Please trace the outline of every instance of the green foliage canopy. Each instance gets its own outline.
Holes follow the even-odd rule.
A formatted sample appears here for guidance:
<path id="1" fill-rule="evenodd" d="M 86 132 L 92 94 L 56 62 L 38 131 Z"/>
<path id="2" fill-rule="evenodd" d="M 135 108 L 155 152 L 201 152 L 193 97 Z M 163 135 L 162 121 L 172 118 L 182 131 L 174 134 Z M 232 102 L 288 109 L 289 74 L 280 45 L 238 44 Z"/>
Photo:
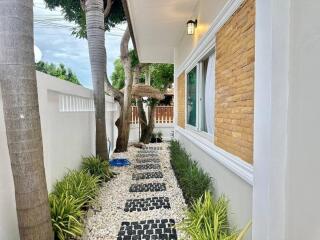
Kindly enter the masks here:
<path id="1" fill-rule="evenodd" d="M 172 64 L 153 64 L 150 66 L 151 80 L 151 86 L 152 86 L 162 91 L 166 90 L 166 89 L 169 85 L 173 83 L 174 68 Z"/>
<path id="2" fill-rule="evenodd" d="M 86 38 L 86 24 L 85 13 L 81 7 L 80 0 L 45 0 L 47 7 L 51 10 L 56 9 L 54 8 L 60 7 L 63 13 L 66 20 L 70 22 L 74 22 L 77 26 L 72 29 L 72 34 L 80 38 Z M 108 17 L 105 22 L 105 30 L 109 31 L 113 27 L 117 24 L 122 22 L 126 20 L 124 12 L 122 6 L 121 0 L 113 0 L 113 2 L 110 13 Z M 104 0 L 104 4 L 106 5 L 107 0 Z"/>
<path id="3" fill-rule="evenodd" d="M 114 70 L 111 77 L 112 82 L 112 86 L 117 89 L 121 89 L 123 88 L 125 84 L 124 83 L 125 78 L 124 69 L 122 64 L 119 58 L 114 61 Z"/>
<path id="4" fill-rule="evenodd" d="M 172 64 L 151 64 L 149 68 L 151 76 L 151 86 L 152 86 L 162 91 L 166 90 L 166 89 L 169 85 L 173 83 L 173 80 L 174 68 Z M 125 78 L 124 74 L 124 70 L 121 62 L 120 59 L 116 59 L 114 63 L 114 71 L 112 74 L 111 78 L 113 87 L 117 88 L 118 89 L 122 89 L 124 86 L 124 82 Z M 131 64 L 132 68 L 133 68 L 139 64 L 139 62 L 137 54 L 135 50 L 130 50 L 129 56 L 130 54 Z M 144 76 L 141 76 L 141 78 L 140 82 L 144 82 Z M 142 73 L 144 72 L 143 70 Z"/>
<path id="5" fill-rule="evenodd" d="M 124 87 L 125 83 L 125 78 L 124 69 L 122 64 L 120 58 L 119 58 L 114 61 L 114 70 L 111 76 L 112 84 L 113 87 L 120 90 L 121 89 Z M 135 50 L 130 50 L 129 52 L 129 56 L 131 61 L 131 65 L 132 69 L 139 64 L 138 56 L 137 55 Z"/>
<path id="6" fill-rule="evenodd" d="M 36 63 L 36 70 L 50 75 L 67 81 L 71 82 L 75 84 L 81 85 L 77 77 L 72 71 L 70 68 L 66 69 L 64 65 L 65 64 L 59 64 L 57 67 L 56 65 L 51 63 L 51 64 L 42 61 L 38 61 L 40 62 Z"/>

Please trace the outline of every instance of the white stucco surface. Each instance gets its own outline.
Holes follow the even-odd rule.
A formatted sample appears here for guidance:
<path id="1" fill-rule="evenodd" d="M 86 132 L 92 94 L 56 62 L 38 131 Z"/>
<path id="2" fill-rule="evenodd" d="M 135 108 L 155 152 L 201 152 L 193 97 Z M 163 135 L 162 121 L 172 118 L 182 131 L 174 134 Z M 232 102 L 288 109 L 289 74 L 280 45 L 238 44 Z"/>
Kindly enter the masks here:
<path id="1" fill-rule="evenodd" d="M 92 91 L 83 87 L 75 85 L 66 81 L 58 79 L 42 73 L 37 72 L 38 91 L 44 154 L 47 184 L 50 192 L 54 183 L 59 179 L 70 169 L 75 169 L 79 168 L 81 161 L 81 157 L 94 154 L 95 150 L 95 122 L 94 111 L 87 111 L 79 105 L 75 105 L 72 111 L 61 112 L 59 109 L 59 95 L 62 95 L 76 98 L 92 100 Z M 19 239 L 18 234 L 13 181 L 10 164 L 3 114 L 2 99 L 0 94 L 0 240 L 15 240 Z M 108 136 L 114 147 L 117 134 L 116 130 L 113 126 L 118 114 L 118 110 L 117 106 L 110 97 L 106 97 L 106 121 Z"/>
<path id="2" fill-rule="evenodd" d="M 286 239 L 295 240 L 303 239 L 314 240 L 320 239 L 320 189 L 318 185 L 320 181 L 320 168 L 319 143 L 320 129 L 319 125 L 320 119 L 320 93 L 319 95 L 320 83 L 319 79 L 320 73 L 320 23 L 319 19 L 320 3 L 318 0 L 301 1 L 295 0 L 291 0 L 290 16 L 290 49 L 289 94 L 288 129 L 288 146 L 286 194 L 287 203 L 286 212 Z"/>

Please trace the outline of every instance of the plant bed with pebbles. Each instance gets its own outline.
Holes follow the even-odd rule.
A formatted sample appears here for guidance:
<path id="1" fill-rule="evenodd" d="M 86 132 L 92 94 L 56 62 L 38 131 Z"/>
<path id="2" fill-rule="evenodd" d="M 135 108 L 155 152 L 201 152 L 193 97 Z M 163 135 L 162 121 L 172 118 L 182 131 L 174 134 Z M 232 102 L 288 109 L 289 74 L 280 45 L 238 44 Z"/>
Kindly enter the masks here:
<path id="1" fill-rule="evenodd" d="M 150 147 L 157 147 L 162 150 L 157 150 L 157 157 L 160 161 L 161 170 L 163 178 L 153 178 L 147 179 L 133 180 L 133 174 L 140 174 L 138 170 L 133 167 L 139 165 L 136 161 L 139 149 L 132 147 L 128 147 L 128 152 L 113 154 L 113 157 L 121 157 L 130 159 L 132 163 L 130 166 L 119 168 L 115 167 L 111 170 L 119 174 L 110 181 L 104 184 L 96 201 L 94 208 L 102 211 L 95 212 L 90 209 L 85 220 L 86 224 L 85 231 L 82 238 L 84 240 L 107 240 L 130 239 L 152 239 L 152 234 L 155 239 L 162 237 L 170 239 L 189 239 L 185 234 L 178 229 L 176 230 L 167 224 L 163 230 L 157 230 L 158 236 L 155 232 L 145 238 L 141 235 L 131 235 L 126 237 L 119 235 L 120 231 L 124 229 L 123 223 L 147 222 L 158 221 L 157 226 L 151 225 L 145 230 L 155 230 L 160 228 L 164 225 L 158 226 L 163 219 L 173 221 L 178 225 L 185 216 L 187 208 L 181 190 L 178 186 L 175 176 L 170 163 L 170 155 L 167 143 L 160 143 L 156 144 L 149 144 Z M 128 200 L 141 199 L 152 199 L 153 197 L 169 199 L 170 208 L 161 208 L 144 211 L 125 211 L 126 204 Z M 155 183 L 164 183 L 166 187 L 166 191 L 150 192 L 129 192 L 130 186 L 136 183 L 146 184 Z M 158 234 L 165 234 L 165 230 L 168 237 Z M 175 232 L 177 237 L 175 238 Z"/>

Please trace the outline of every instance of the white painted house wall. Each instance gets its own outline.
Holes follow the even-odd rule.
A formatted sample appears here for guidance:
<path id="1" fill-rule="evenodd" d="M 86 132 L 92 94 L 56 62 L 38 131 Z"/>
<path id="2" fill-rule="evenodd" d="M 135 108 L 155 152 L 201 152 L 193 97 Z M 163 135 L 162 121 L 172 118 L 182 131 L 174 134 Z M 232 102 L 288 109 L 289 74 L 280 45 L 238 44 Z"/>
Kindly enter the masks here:
<path id="1" fill-rule="evenodd" d="M 320 180 L 319 141 L 320 130 L 319 126 L 320 116 L 319 104 L 320 100 L 319 64 L 320 44 L 320 23 L 319 18 L 320 4 L 318 0 L 301 1 L 297 0 L 257 0 L 256 43 L 255 101 L 254 175 L 253 198 L 253 239 L 266 240 L 292 240 L 305 239 L 316 240 L 320 239 L 320 222 L 319 213 L 320 191 L 317 184 Z"/>
<path id="2" fill-rule="evenodd" d="M 59 179 L 70 169 L 79 169 L 82 156 L 87 156 L 95 153 L 95 122 L 92 90 L 55 78 L 43 73 L 37 72 L 37 78 L 41 124 L 43 140 L 44 157 L 48 190 L 50 191 L 54 183 Z M 19 239 L 18 234 L 13 181 L 10 164 L 3 114 L 2 99 L 0 93 L 0 240 L 14 240 Z M 118 106 L 111 97 L 106 96 L 106 121 L 108 137 L 114 147 L 117 135 L 117 130 L 113 125 L 119 114 Z"/>
<path id="3" fill-rule="evenodd" d="M 292 0 L 290 8 L 290 39 L 289 78 L 288 139 L 288 143 L 286 195 L 287 202 L 286 209 L 286 239 L 295 240 L 303 239 L 314 240 L 320 239 L 320 190 L 319 186 L 320 180 L 320 157 L 319 153 L 320 143 L 320 129 L 319 125 L 320 119 L 320 58 L 320 18 L 319 14 L 320 10 L 320 0 L 314 0 L 302 1 L 296 0 Z"/>

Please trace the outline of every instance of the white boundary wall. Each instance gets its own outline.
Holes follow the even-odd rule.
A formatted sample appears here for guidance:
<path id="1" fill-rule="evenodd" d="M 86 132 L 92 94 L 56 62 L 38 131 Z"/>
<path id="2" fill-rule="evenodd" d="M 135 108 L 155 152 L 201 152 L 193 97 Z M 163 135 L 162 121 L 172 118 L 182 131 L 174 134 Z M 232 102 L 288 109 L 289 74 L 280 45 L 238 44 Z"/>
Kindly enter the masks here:
<path id="1" fill-rule="evenodd" d="M 163 134 L 162 137 L 164 141 L 168 141 L 172 139 L 173 135 L 174 127 L 173 123 L 157 123 L 156 122 L 155 127 L 153 132 L 157 133 L 160 132 Z M 138 142 L 139 140 L 140 133 L 139 124 L 132 124 L 130 125 L 130 129 L 129 142 L 131 143 Z"/>
<path id="2" fill-rule="evenodd" d="M 65 174 L 70 169 L 76 169 L 80 166 L 81 158 L 95 153 L 95 122 L 92 90 L 55 78 L 43 73 L 37 72 L 38 91 L 44 154 L 47 181 L 49 192 L 52 188 L 53 184 Z M 19 239 L 18 233 L 13 181 L 10 164 L 4 121 L 1 91 L 0 92 L 0 239 L 13 240 Z M 113 125 L 119 114 L 119 107 L 113 100 L 113 98 L 106 96 L 106 122 L 109 141 L 112 149 L 115 144 L 117 133 L 117 128 Z"/>

